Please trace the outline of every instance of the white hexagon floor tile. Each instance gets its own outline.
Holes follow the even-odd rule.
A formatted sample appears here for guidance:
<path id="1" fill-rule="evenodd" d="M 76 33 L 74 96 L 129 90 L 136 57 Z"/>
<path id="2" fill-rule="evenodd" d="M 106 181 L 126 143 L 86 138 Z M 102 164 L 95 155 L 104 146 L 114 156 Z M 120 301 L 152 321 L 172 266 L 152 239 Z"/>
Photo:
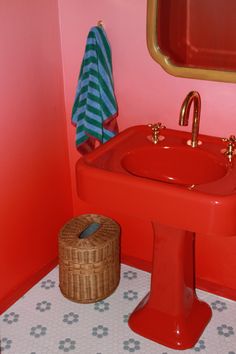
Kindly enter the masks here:
<path id="1" fill-rule="evenodd" d="M 172 350 L 140 336 L 133 332 L 127 325 L 129 315 L 148 291 L 150 284 L 150 274 L 125 265 L 121 265 L 121 280 L 119 286 L 111 296 L 102 301 L 92 304 L 79 304 L 70 301 L 61 295 L 58 285 L 58 266 L 53 270 L 4 313 L 0 316 L 0 353 L 5 354 L 61 354 L 65 353 L 76 354 L 172 354 L 176 353 L 193 354 L 236 354 L 236 302 L 201 291 L 197 291 L 199 297 L 208 302 L 212 309 L 214 315 L 202 336 L 194 348 L 183 351 Z"/>

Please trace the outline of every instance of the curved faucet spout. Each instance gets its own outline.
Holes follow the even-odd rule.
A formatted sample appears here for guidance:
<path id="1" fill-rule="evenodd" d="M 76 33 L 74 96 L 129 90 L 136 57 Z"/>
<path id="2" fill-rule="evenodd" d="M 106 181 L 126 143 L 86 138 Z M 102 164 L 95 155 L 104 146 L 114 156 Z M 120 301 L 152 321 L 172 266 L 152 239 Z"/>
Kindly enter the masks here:
<path id="1" fill-rule="evenodd" d="M 200 94 L 196 91 L 191 91 L 186 97 L 181 107 L 179 121 L 179 125 L 183 126 L 187 126 L 189 121 L 190 107 L 191 109 L 192 102 L 194 106 L 193 109 L 193 115 L 192 134 L 192 138 L 190 142 L 191 147 L 197 147 L 198 143 L 199 126 L 200 122 L 201 101 Z"/>

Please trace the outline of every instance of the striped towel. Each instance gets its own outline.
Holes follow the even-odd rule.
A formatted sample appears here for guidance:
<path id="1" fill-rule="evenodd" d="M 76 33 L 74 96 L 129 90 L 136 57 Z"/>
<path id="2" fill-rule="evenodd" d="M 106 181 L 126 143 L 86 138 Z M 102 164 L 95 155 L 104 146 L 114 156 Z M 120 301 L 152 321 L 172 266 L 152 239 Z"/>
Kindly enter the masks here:
<path id="1" fill-rule="evenodd" d="M 118 133 L 118 128 L 116 120 L 117 112 L 117 105 L 114 93 L 112 70 L 111 51 L 104 28 L 100 26 L 92 27 L 88 35 L 84 56 L 80 72 L 77 90 L 74 104 L 72 112 L 72 121 L 76 126 L 76 145 L 79 151 L 84 154 L 94 149 L 96 140 L 102 143 L 106 142 Z"/>

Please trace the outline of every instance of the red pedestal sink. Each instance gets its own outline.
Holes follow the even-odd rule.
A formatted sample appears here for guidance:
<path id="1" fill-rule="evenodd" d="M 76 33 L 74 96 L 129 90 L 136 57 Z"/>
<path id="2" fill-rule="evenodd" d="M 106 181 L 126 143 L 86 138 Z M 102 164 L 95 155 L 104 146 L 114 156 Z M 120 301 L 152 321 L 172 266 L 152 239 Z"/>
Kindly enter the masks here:
<path id="1" fill-rule="evenodd" d="M 147 138 L 150 134 L 150 129 L 145 126 L 137 126 L 128 129 L 110 141 L 78 161 L 77 166 L 78 193 L 80 198 L 99 206 L 108 205 L 117 211 L 144 218 L 152 222 L 154 233 L 153 262 L 151 285 L 150 291 L 130 316 L 129 325 L 136 332 L 159 343 L 175 349 L 186 349 L 194 346 L 211 317 L 211 310 L 209 306 L 198 299 L 195 292 L 194 271 L 194 241 L 195 233 L 200 233 L 210 237 L 231 236 L 236 235 L 236 169 L 234 165 L 234 158 L 231 164 L 221 152 L 224 145 L 220 138 L 200 135 L 202 145 L 193 148 L 185 144 L 189 137 L 188 133 L 166 129 L 164 133 L 165 139 L 155 145 Z"/>

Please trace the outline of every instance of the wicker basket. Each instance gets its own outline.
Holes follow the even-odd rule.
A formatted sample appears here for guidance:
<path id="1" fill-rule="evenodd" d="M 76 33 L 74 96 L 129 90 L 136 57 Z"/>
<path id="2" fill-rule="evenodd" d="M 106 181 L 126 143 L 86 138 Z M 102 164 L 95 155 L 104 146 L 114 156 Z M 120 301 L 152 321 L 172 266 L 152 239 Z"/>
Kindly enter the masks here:
<path id="1" fill-rule="evenodd" d="M 82 303 L 89 303 L 98 301 L 107 297 L 115 290 L 119 283 L 120 277 L 120 246 L 119 242 L 120 228 L 118 224 L 112 220 L 103 216 L 92 214 L 86 214 L 72 219 L 62 228 L 59 234 L 59 283 L 60 289 L 63 295 L 70 300 Z M 98 230 L 87 237 L 82 238 L 82 232 L 88 228 L 88 226 L 95 223 L 100 224 Z"/>

